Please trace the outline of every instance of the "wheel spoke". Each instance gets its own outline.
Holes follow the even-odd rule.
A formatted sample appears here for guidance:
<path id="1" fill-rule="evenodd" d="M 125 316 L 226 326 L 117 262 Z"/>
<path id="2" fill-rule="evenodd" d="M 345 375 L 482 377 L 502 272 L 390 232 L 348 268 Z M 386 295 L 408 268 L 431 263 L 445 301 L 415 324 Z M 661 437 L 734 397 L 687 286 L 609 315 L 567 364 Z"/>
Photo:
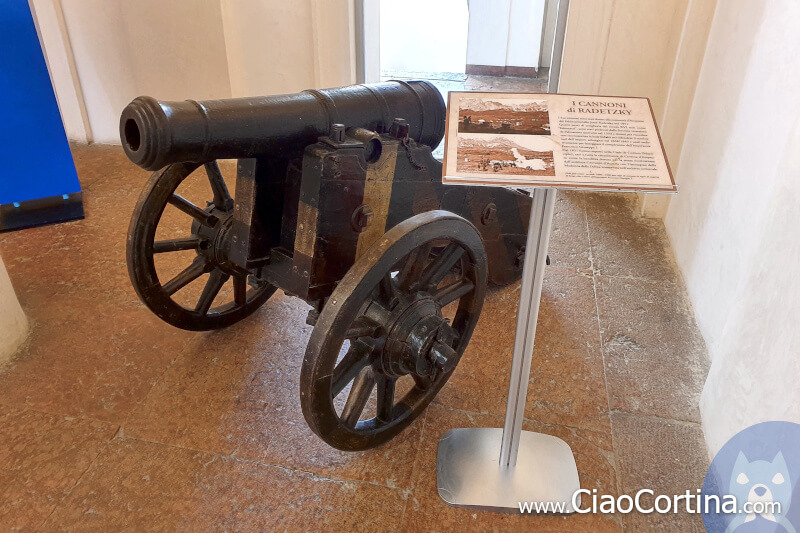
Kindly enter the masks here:
<path id="1" fill-rule="evenodd" d="M 441 343 L 450 348 L 454 346 L 460 338 L 460 334 L 449 322 L 444 324 L 440 327 L 438 340 L 437 342 Z"/>
<path id="2" fill-rule="evenodd" d="M 442 308 L 443 307 L 469 293 L 474 289 L 474 284 L 470 281 L 465 279 L 461 279 L 454 283 L 441 288 L 436 289 L 433 293 L 434 298 Z"/>
<path id="3" fill-rule="evenodd" d="M 391 271 L 383 277 L 379 283 L 379 292 L 381 301 L 391 306 L 392 302 L 396 297 L 396 291 L 395 282 L 391 275 Z"/>
<path id="4" fill-rule="evenodd" d="M 171 296 L 184 287 L 199 277 L 207 271 L 208 266 L 204 259 L 197 257 L 189 266 L 161 287 L 167 294 Z"/>
<path id="5" fill-rule="evenodd" d="M 214 198 L 213 202 L 216 207 L 224 211 L 228 211 L 233 208 L 233 200 L 228 190 L 217 161 L 215 160 L 204 165 L 210 184 L 214 194 Z"/>
<path id="6" fill-rule="evenodd" d="M 382 305 L 379 301 L 373 300 L 368 306 L 363 315 L 366 318 L 378 324 L 385 324 L 390 320 L 391 311 Z"/>
<path id="7" fill-rule="evenodd" d="M 416 374 L 411 374 L 415 382 L 416 386 L 423 390 L 427 390 L 432 385 L 430 377 L 426 376 L 420 376 Z"/>
<path id="8" fill-rule="evenodd" d="M 361 316 L 355 321 L 353 323 L 345 334 L 345 338 L 350 339 L 361 337 L 378 337 L 381 328 L 380 324 L 365 316 Z"/>
<path id="9" fill-rule="evenodd" d="M 397 276 L 396 281 L 401 290 L 406 291 L 410 290 L 412 286 L 418 279 L 424 270 L 426 262 L 430 254 L 432 243 L 426 243 L 412 251 L 408 256 L 403 266 Z"/>
<path id="10" fill-rule="evenodd" d="M 354 382 L 347 400 L 342 412 L 341 418 L 345 425 L 355 427 L 369 399 L 369 397 L 375 385 L 375 379 L 372 367 L 366 367 L 359 373 Z"/>
<path id="11" fill-rule="evenodd" d="M 168 200 L 169 203 L 207 227 L 214 227 L 218 221 L 217 217 L 212 215 L 201 209 L 197 206 L 176 193 L 173 193 Z"/>
<path id="12" fill-rule="evenodd" d="M 229 275 L 219 270 L 214 270 L 210 275 L 197 304 L 195 311 L 203 315 L 207 314 L 214 300 L 220 291 L 225 282 L 229 279 Z"/>
<path id="13" fill-rule="evenodd" d="M 377 382 L 377 415 L 379 419 L 385 422 L 391 421 L 393 413 L 396 380 L 386 376 L 380 376 Z"/>
<path id="14" fill-rule="evenodd" d="M 188 238 L 167 240 L 154 242 L 153 247 L 153 253 L 157 254 L 169 252 L 189 250 L 196 250 L 200 244 L 201 240 L 197 237 L 190 237 Z"/>
<path id="15" fill-rule="evenodd" d="M 333 372 L 331 390 L 332 398 L 337 397 L 350 381 L 352 381 L 368 364 L 368 357 L 372 349 L 360 342 L 354 342 L 350 347 L 348 351 Z"/>
<path id="16" fill-rule="evenodd" d="M 247 302 L 247 278 L 246 274 L 241 276 L 236 276 L 233 278 L 234 298 L 236 305 L 240 306 L 244 306 Z"/>
<path id="17" fill-rule="evenodd" d="M 464 249 L 457 243 L 451 242 L 430 264 L 420 278 L 419 283 L 419 287 L 429 287 L 438 285 L 464 253 Z"/>

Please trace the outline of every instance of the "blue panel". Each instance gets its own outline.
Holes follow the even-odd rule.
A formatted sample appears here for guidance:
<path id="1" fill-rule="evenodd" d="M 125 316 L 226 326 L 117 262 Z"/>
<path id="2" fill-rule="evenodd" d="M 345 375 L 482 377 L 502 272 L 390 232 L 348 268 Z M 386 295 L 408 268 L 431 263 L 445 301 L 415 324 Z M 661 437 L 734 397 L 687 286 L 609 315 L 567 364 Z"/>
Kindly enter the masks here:
<path id="1" fill-rule="evenodd" d="M 42 52 L 27 0 L 0 0 L 0 120 L 0 205 L 80 192 L 80 186 Z"/>

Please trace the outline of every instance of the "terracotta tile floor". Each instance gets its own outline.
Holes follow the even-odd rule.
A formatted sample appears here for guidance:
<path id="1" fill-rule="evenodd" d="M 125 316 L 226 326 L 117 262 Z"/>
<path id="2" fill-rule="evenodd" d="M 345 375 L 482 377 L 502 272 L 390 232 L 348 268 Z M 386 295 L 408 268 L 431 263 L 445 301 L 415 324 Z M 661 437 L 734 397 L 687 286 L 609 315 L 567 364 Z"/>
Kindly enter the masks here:
<path id="1" fill-rule="evenodd" d="M 129 163 L 117 147 L 92 146 L 73 149 L 85 196 L 86 220 L 0 234 L 0 252 L 32 325 L 31 337 L 11 362 L 0 369 L 0 530 L 332 530 L 441 531 L 531 529 L 546 531 L 703 531 L 697 516 L 523 516 L 450 508 L 436 493 L 435 458 L 438 439 L 452 427 L 502 426 L 519 284 L 490 291 L 478 329 L 456 373 L 427 412 L 401 436 L 381 448 L 362 453 L 341 453 L 326 446 L 307 429 L 298 404 L 299 369 L 311 328 L 305 324 L 307 304 L 279 292 L 252 317 L 223 331 L 188 333 L 163 324 L 139 303 L 128 281 L 123 252 L 129 216 L 148 174 Z M 526 428 L 565 438 L 575 453 L 583 487 L 607 494 L 629 492 L 645 486 L 667 492 L 699 487 L 708 465 L 696 406 L 707 369 L 706 355 L 660 222 L 635 217 L 630 199 L 620 195 L 565 193 L 559 195 L 535 352 L 526 413 Z"/>

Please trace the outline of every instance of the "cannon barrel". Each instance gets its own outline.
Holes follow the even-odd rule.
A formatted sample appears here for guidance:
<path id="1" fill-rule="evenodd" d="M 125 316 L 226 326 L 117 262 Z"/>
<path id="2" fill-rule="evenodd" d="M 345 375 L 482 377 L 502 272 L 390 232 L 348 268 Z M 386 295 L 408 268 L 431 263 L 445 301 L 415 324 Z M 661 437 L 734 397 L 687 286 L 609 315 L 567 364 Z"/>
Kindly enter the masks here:
<path id="1" fill-rule="evenodd" d="M 187 161 L 204 162 L 216 159 L 229 159 L 261 156 L 288 157 L 300 154 L 307 144 L 315 142 L 319 136 L 329 134 L 332 124 L 340 123 L 350 127 L 360 127 L 382 132 L 388 130 L 396 117 L 408 120 L 411 138 L 433 148 L 442 140 L 445 124 L 445 105 L 439 91 L 430 83 L 423 81 L 393 81 L 378 84 L 350 86 L 324 90 L 311 90 L 289 95 L 199 101 L 163 102 L 147 96 L 137 97 L 123 110 L 120 120 L 120 134 L 123 147 L 130 160 L 146 170 L 156 170 L 168 164 Z"/>

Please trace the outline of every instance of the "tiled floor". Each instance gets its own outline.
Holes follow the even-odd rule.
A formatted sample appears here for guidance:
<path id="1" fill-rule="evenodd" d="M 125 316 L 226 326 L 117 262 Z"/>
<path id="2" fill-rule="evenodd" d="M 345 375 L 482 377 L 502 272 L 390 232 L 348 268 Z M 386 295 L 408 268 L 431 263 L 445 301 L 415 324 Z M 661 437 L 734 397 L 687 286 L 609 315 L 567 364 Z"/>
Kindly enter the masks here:
<path id="1" fill-rule="evenodd" d="M 451 381 L 421 418 L 396 440 L 365 453 L 341 453 L 326 446 L 309 431 L 301 414 L 298 394 L 300 366 L 311 328 L 305 324 L 306 303 L 279 293 L 250 318 L 225 330 L 207 333 L 184 332 L 163 324 L 139 303 L 128 281 L 124 253 L 128 219 L 148 174 L 129 163 L 117 147 L 76 147 L 74 153 L 84 190 L 86 220 L 0 235 L 0 252 L 33 327 L 30 338 L 11 363 L 0 369 L 0 530 L 331 530 L 440 531 L 531 529 L 539 531 L 703 531 L 700 517 L 639 515 L 521 516 L 447 507 L 436 493 L 435 458 L 438 440 L 450 427 L 501 427 L 507 389 L 519 284 L 490 291 L 476 334 Z M 565 192 L 559 195 L 535 352 L 526 413 L 526 428 L 559 436 L 573 446 L 583 487 L 604 494 L 630 493 L 645 486 L 670 495 L 700 486 L 708 464 L 696 405 L 707 368 L 706 355 L 660 222 L 635 217 L 628 197 Z"/>

